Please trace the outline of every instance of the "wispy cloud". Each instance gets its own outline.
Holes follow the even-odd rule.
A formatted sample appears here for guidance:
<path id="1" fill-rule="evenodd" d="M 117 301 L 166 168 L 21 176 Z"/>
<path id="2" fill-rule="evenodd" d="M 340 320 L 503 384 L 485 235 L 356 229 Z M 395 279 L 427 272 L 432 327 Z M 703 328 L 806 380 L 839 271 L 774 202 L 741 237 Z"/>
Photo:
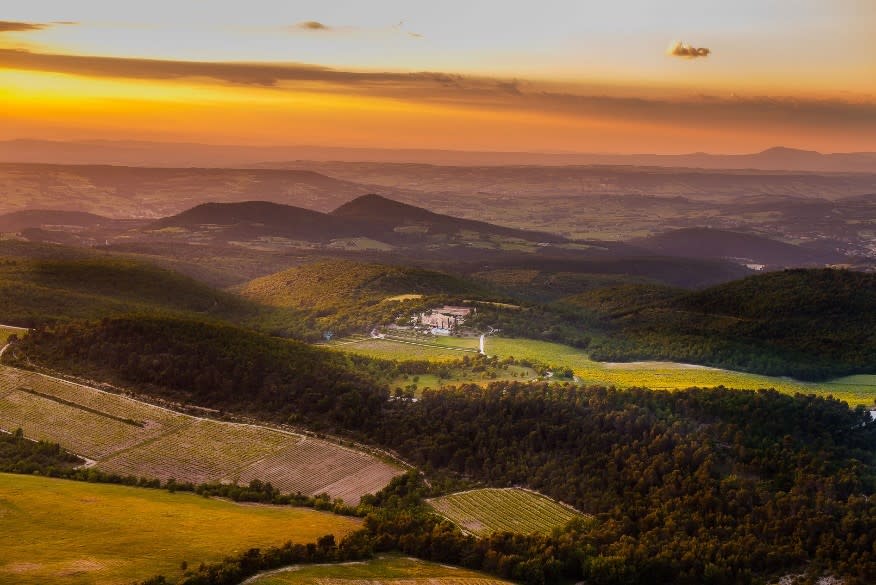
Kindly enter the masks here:
<path id="1" fill-rule="evenodd" d="M 332 27 L 318 21 L 311 20 L 297 23 L 292 28 L 296 30 L 311 31 L 327 31 L 332 30 Z"/>
<path id="2" fill-rule="evenodd" d="M 42 30 L 51 26 L 47 24 L 10 21 L 0 21 L 0 33 L 5 32 L 25 32 Z"/>
<path id="3" fill-rule="evenodd" d="M 424 35 L 416 32 L 409 31 L 405 29 L 405 20 L 401 20 L 396 24 L 391 27 L 391 28 L 396 31 L 402 32 L 411 38 L 420 39 L 424 38 Z"/>
<path id="4" fill-rule="evenodd" d="M 680 41 L 675 41 L 667 48 L 667 55 L 675 57 L 691 58 L 708 57 L 711 53 L 711 49 L 703 47 L 695 47 Z"/>

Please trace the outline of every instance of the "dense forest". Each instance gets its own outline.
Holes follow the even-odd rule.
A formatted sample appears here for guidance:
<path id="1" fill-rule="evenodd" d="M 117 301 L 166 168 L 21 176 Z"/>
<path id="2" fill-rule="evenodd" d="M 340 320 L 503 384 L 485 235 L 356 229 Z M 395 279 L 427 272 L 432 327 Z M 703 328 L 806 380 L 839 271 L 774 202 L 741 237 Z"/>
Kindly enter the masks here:
<path id="1" fill-rule="evenodd" d="M 330 354 L 299 344 L 223 328 L 170 320 L 116 319 L 95 327 L 69 327 L 36 333 L 16 346 L 16 357 L 146 389 L 169 398 L 285 422 L 304 422 L 395 450 L 433 477 L 451 476 L 495 486 L 526 485 L 595 515 L 597 523 L 570 528 L 570 533 L 513 545 L 527 549 L 499 567 L 495 556 L 466 558 L 460 544 L 455 557 L 431 552 L 437 546 L 419 525 L 431 522 L 410 516 L 387 518 L 380 534 L 399 532 L 391 545 L 406 551 L 483 568 L 502 574 L 526 560 L 528 565 L 509 576 L 533 583 L 573 578 L 595 583 L 762 583 L 762 576 L 807 570 L 811 574 L 834 573 L 847 577 L 850 584 L 876 581 L 876 453 L 876 424 L 862 407 L 854 410 L 833 399 L 720 389 L 691 389 L 675 393 L 506 382 L 426 393 L 418 400 L 390 400 L 380 376 L 385 364 Z M 564 538 L 571 548 L 562 570 L 553 560 Z"/>
<path id="2" fill-rule="evenodd" d="M 359 417 L 377 414 L 388 395 L 385 378 L 395 372 L 384 363 L 321 349 L 296 341 L 276 338 L 233 326 L 195 320 L 155 316 L 130 316 L 104 319 L 96 325 L 78 324 L 59 324 L 50 329 L 35 330 L 8 354 L 11 363 L 26 366 L 28 359 L 71 374 L 135 385 L 163 398 L 292 423 L 305 422 L 315 428 L 346 425 Z"/>
<path id="3" fill-rule="evenodd" d="M 292 328 L 287 334 L 281 328 L 271 327 L 268 318 L 263 319 L 262 326 L 281 334 L 303 336 L 311 341 L 321 339 L 323 334 L 329 332 L 337 336 L 355 332 L 366 332 L 375 326 L 394 322 L 398 319 L 407 324 L 412 314 L 452 300 L 457 301 L 486 294 L 483 286 L 447 273 L 410 267 L 337 260 L 329 260 L 307 264 L 251 281 L 237 290 L 243 297 L 274 309 L 277 316 L 289 311 L 295 311 L 303 316 L 304 330 Z"/>
<path id="4" fill-rule="evenodd" d="M 38 472 L 47 475 L 58 475 L 70 472 L 76 467 L 86 462 L 82 459 L 65 451 L 57 444 L 41 441 L 32 441 L 25 438 L 21 429 L 17 429 L 14 433 L 6 433 L 0 432 L 0 472 L 23 473 L 28 474 Z"/>
<path id="5" fill-rule="evenodd" d="M 697 292 L 673 295 L 669 290 L 652 287 L 638 291 L 630 288 L 613 290 L 613 294 L 594 295 L 572 299 L 579 305 L 602 312 L 606 335 L 590 347 L 592 358 L 604 361 L 647 359 L 669 359 L 779 376 L 787 375 L 804 380 L 822 380 L 836 376 L 876 372 L 876 275 L 833 269 L 809 270 L 797 269 L 754 276 Z M 615 298 L 614 304 L 606 309 L 606 296 Z"/>

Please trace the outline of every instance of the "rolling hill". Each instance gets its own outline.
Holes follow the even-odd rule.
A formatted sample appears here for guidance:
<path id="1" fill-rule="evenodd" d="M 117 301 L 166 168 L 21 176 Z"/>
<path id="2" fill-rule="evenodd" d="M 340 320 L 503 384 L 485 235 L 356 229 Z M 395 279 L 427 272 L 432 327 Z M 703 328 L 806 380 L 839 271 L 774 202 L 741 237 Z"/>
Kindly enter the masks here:
<path id="1" fill-rule="evenodd" d="M 502 250 L 507 245 L 525 245 L 534 249 L 540 242 L 563 242 L 562 238 L 548 234 L 515 229 L 433 213 L 427 210 L 372 194 L 359 197 L 328 213 L 297 207 L 262 201 L 234 203 L 207 203 L 152 223 L 142 229 L 140 233 L 155 238 L 180 238 L 190 241 L 219 243 L 238 242 L 266 242 L 284 239 L 287 245 L 305 247 L 308 243 L 323 244 L 332 243 L 343 248 L 355 239 L 371 240 L 378 249 L 409 248 L 436 250 L 445 248 L 470 246 L 482 249 Z"/>
<path id="2" fill-rule="evenodd" d="M 409 312 L 422 305 L 451 297 L 471 297 L 485 294 L 485 287 L 446 273 L 412 267 L 336 260 L 307 264 L 251 281 L 235 290 L 248 300 L 280 310 L 291 309 L 305 312 L 319 329 L 340 333 L 359 330 L 366 331 L 375 325 L 393 321 L 400 312 Z"/>
<path id="3" fill-rule="evenodd" d="M 627 306 L 614 306 L 605 321 L 612 333 L 607 340 L 591 348 L 593 358 L 603 361 L 624 361 L 640 359 L 667 359 L 809 380 L 821 380 L 831 377 L 876 371 L 876 275 L 833 269 L 795 269 L 757 275 L 692 293 L 657 295 L 648 300 L 647 291 L 627 295 Z M 577 302 L 594 307 L 597 299 L 579 298 Z"/>
<path id="4" fill-rule="evenodd" d="M 355 199 L 338 207 L 329 215 L 357 223 L 369 231 L 365 235 L 401 242 L 408 241 L 420 234 L 428 236 L 452 236 L 465 231 L 472 232 L 480 235 L 480 239 L 491 236 L 541 242 L 564 242 L 564 238 L 550 234 L 504 227 L 480 221 L 470 220 L 432 212 L 425 209 L 390 199 L 374 194 L 369 194 Z"/>
<path id="5" fill-rule="evenodd" d="M 388 396 L 381 365 L 298 342 L 271 337 L 240 327 L 188 318 L 137 315 L 103 319 L 97 323 L 62 324 L 33 331 L 4 356 L 4 363 L 19 366 L 32 362 L 55 370 L 135 388 L 144 387 L 152 394 L 175 402 L 237 412 L 272 422 L 303 424 L 318 430 L 330 429 L 380 409 Z"/>
<path id="6" fill-rule="evenodd" d="M 69 250 L 70 257 L 61 259 L 8 257 L 0 265 L 0 314 L 7 323 L 31 327 L 43 323 L 76 319 L 97 319 L 108 316 L 140 311 L 173 312 L 225 318 L 243 318 L 257 312 L 255 307 L 232 295 L 215 289 L 174 272 L 144 262 L 87 253 L 76 256 L 78 250 L 53 246 L 35 247 L 19 246 L 24 252 L 51 254 L 59 250 Z"/>
<path id="7" fill-rule="evenodd" d="M 304 208 L 262 201 L 251 201 L 238 203 L 205 203 L 176 215 L 159 220 L 146 227 L 147 231 L 155 233 L 172 233 L 174 229 L 202 235 L 216 241 L 243 240 L 256 240 L 260 238 L 277 237 L 287 238 L 292 240 L 325 242 L 335 238 L 355 235 L 355 226 L 326 214 Z"/>
<path id="8" fill-rule="evenodd" d="M 725 230 L 705 228 L 687 228 L 667 232 L 646 238 L 630 241 L 631 244 L 656 253 L 675 257 L 726 259 L 743 263 L 758 264 L 776 267 L 787 267 L 818 266 L 846 262 L 848 258 L 836 252 L 806 248 L 757 235 Z"/>
<path id="9" fill-rule="evenodd" d="M 353 182 L 333 178 L 307 170 L 238 169 L 216 168 L 152 168 L 98 165 L 64 165 L 0 163 L 0 184 L 4 189 L 4 196 L 0 203 L 0 213 L 33 209 L 49 209 L 87 212 L 113 218 L 153 219 L 178 213 L 204 202 L 235 202 L 258 199 L 327 211 L 357 196 L 367 193 L 368 189 Z"/>
<path id="10" fill-rule="evenodd" d="M 77 211 L 37 210 L 24 210 L 0 215 L 0 232 L 16 232 L 29 228 L 42 228 L 46 226 L 68 226 L 85 228 L 94 227 L 109 222 L 108 218 L 85 212 Z"/>

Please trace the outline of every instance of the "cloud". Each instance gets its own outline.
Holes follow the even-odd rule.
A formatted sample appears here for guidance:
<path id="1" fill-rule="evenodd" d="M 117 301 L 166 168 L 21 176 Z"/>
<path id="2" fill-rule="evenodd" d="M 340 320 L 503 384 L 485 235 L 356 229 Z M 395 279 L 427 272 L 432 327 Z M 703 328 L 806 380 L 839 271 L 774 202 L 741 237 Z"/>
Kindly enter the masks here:
<path id="1" fill-rule="evenodd" d="M 187 61 L 43 53 L 11 48 L 0 48 L 0 68 L 73 74 L 81 76 L 138 79 L 171 80 L 190 78 L 205 78 L 236 85 L 251 85 L 274 87 L 286 82 L 323 82 L 341 85 L 374 85 L 391 86 L 396 83 L 401 87 L 423 83 L 444 86 L 457 84 L 462 77 L 440 73 L 423 72 L 419 73 L 349 71 L 313 65 L 296 63 L 256 63 Z"/>
<path id="2" fill-rule="evenodd" d="M 332 30 L 332 27 L 326 25 L 320 22 L 310 20 L 312 21 L 304 21 L 296 24 L 293 28 L 298 30 L 315 31 L 325 31 Z"/>
<path id="3" fill-rule="evenodd" d="M 711 49 L 707 48 L 698 48 L 680 41 L 675 41 L 667 48 L 667 55 L 677 57 L 689 58 L 708 57 L 711 53 Z"/>
<path id="4" fill-rule="evenodd" d="M 30 23 L 10 21 L 0 21 L 0 33 L 5 32 L 24 32 L 42 30 L 50 26 L 46 24 Z"/>
<path id="5" fill-rule="evenodd" d="M 577 85 L 554 89 L 538 81 L 469 76 L 436 72 L 357 71 L 297 63 L 255 63 L 182 61 L 41 53 L 20 49 L 0 48 L 0 68 L 70 74 L 91 77 L 150 80 L 206 79 L 218 84 L 264 87 L 282 91 L 303 87 L 328 94 L 374 96 L 424 104 L 438 104 L 495 111 L 513 111 L 547 113 L 585 119 L 612 119 L 708 128 L 741 126 L 745 125 L 843 129 L 858 133 L 865 132 L 876 133 L 876 100 L 811 99 L 765 96 L 628 97 L 598 93 L 592 88 Z"/>

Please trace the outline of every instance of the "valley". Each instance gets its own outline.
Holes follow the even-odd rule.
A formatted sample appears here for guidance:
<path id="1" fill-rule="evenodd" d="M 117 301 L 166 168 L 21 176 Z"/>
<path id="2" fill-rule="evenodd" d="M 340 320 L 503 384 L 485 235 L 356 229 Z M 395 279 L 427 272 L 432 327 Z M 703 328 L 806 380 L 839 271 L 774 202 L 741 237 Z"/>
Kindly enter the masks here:
<path id="1" fill-rule="evenodd" d="M 810 394 L 833 397 L 847 402 L 851 406 L 873 406 L 876 399 L 876 375 L 861 375 L 836 378 L 822 382 L 806 382 L 784 377 L 773 377 L 690 364 L 660 361 L 602 362 L 592 360 L 585 351 L 566 345 L 522 338 L 488 337 L 485 344 L 488 355 L 502 361 L 509 357 L 518 362 L 534 362 L 551 372 L 550 378 L 540 374 L 533 368 L 524 366 L 509 366 L 493 375 L 466 374 L 464 369 L 458 372 L 451 366 L 447 378 L 422 375 L 415 381 L 420 391 L 427 388 L 438 389 L 442 386 L 469 383 L 486 385 L 496 381 L 525 380 L 552 380 L 554 374 L 568 368 L 573 371 L 575 383 L 623 388 L 641 387 L 659 390 L 676 390 L 694 387 L 707 388 L 720 386 L 739 389 L 771 388 L 787 394 Z M 421 360 L 450 363 L 459 359 L 458 349 L 466 349 L 476 353 L 478 339 L 438 338 L 417 346 L 391 337 L 377 338 L 363 336 L 344 339 L 328 344 L 330 348 L 382 359 Z M 393 387 L 412 383 L 412 377 L 397 379 Z M 573 382 L 557 375 L 555 382 Z"/>
<path id="2" fill-rule="evenodd" d="M 5 2 L 0 30 L 0 585 L 876 585 L 876 75 L 876 0 L 458 2 L 64 2 Z"/>
<path id="3" fill-rule="evenodd" d="M 12 511 L 67 496 L 57 518 L 35 514 L 16 524 L 28 560 L 0 566 L 16 582 L 180 584 L 298 583 L 351 584 L 643 583 L 657 577 L 672 583 L 763 583 L 793 570 L 835 571 L 853 585 L 870 571 L 874 469 L 872 408 L 876 399 L 876 284 L 870 263 L 872 175 L 674 169 L 438 167 L 325 163 L 316 171 L 300 169 L 126 169 L 111 167 L 4 167 L 2 176 L 20 201 L 40 201 L 56 210 L 18 209 L 0 217 L 0 281 L 0 360 L 0 470 L 22 475 L 0 475 L 0 502 Z M 144 518 L 178 519 L 193 541 L 177 545 L 172 527 L 133 526 L 114 535 L 140 556 L 116 563 L 86 546 L 62 546 L 63 556 L 34 544 L 33 535 L 58 535 L 75 523 L 97 533 L 117 520 L 116 499 Z M 90 193 L 86 207 L 64 210 L 64 193 Z M 86 500 L 110 511 L 103 519 L 91 516 Z M 291 514 L 289 525 L 269 524 L 271 514 Z M 179 554 L 153 543 L 158 529 Z M 203 512 L 214 520 L 188 529 Z"/>

